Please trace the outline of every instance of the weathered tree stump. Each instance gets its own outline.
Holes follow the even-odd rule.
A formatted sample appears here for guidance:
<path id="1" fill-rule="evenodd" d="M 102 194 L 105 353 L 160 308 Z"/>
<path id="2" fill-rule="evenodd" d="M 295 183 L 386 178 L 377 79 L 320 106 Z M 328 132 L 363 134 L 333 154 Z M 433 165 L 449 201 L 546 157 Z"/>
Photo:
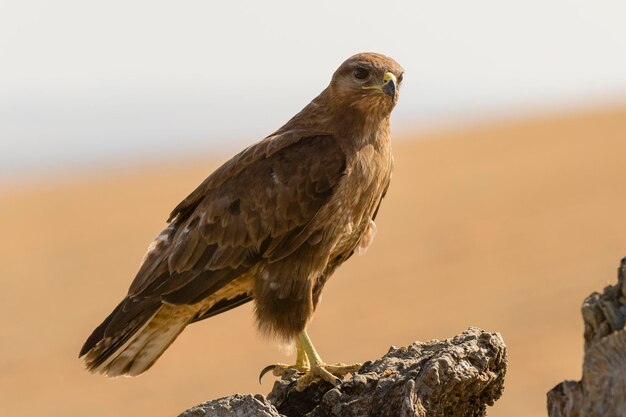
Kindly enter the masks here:
<path id="1" fill-rule="evenodd" d="M 583 302 L 582 313 L 585 326 L 584 336 L 585 348 L 582 379 L 578 381 L 564 381 L 548 392 L 548 412 L 550 417 L 626 417 L 626 331 L 625 327 L 626 309 L 626 258 L 623 258 L 618 271 L 618 281 L 616 285 L 606 287 L 602 294 L 594 292 Z"/>
<path id="2" fill-rule="evenodd" d="M 354 377 L 335 387 L 326 382 L 315 383 L 302 392 L 294 390 L 299 373 L 295 372 L 276 382 L 268 397 L 236 394 L 199 405 L 182 413 L 179 417 L 224 417 L 228 416 L 249 417 L 255 416 L 276 417 L 367 417 L 402 417 L 406 416 L 431 417 L 472 417 L 485 416 L 487 405 L 492 405 L 502 394 L 507 366 L 506 346 L 499 333 L 489 333 L 477 328 L 470 328 L 452 339 L 417 342 L 405 347 L 392 348 L 380 359 L 365 363 Z"/>

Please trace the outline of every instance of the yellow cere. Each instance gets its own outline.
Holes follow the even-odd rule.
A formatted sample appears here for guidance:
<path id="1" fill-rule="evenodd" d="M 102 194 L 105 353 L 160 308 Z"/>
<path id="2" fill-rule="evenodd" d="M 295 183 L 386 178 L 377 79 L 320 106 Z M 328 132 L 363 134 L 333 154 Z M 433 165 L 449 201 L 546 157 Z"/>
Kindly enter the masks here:
<path id="1" fill-rule="evenodd" d="M 397 84 L 397 79 L 395 75 L 394 74 L 390 72 L 386 72 L 383 77 L 383 84 L 381 85 L 366 86 L 362 86 L 362 89 L 371 89 L 382 90 L 382 87 L 391 81 L 392 81 Z"/>

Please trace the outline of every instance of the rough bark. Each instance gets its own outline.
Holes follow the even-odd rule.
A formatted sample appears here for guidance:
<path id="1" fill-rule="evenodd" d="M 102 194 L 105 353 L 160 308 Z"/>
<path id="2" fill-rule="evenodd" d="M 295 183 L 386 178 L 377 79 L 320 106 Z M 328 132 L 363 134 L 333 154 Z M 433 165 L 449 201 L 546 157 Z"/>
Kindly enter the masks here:
<path id="1" fill-rule="evenodd" d="M 623 258 L 618 271 L 618 281 L 616 285 L 606 287 L 602 294 L 595 292 L 586 298 L 582 306 L 582 314 L 585 326 L 584 334 L 585 348 L 582 379 L 578 381 L 564 381 L 548 392 L 548 412 L 550 417 L 626 417 L 626 331 L 625 327 L 626 309 L 626 258 Z"/>
<path id="2" fill-rule="evenodd" d="M 477 328 L 470 328 L 454 338 L 413 343 L 409 346 L 397 348 L 393 347 L 382 358 L 365 363 L 356 375 L 335 387 L 326 382 L 314 383 L 301 393 L 294 389 L 298 373 L 289 374 L 277 381 L 268 397 L 238 394 L 204 403 L 182 413 L 179 417 L 200 417 L 227 416 L 250 417 L 255 416 L 278 417 L 350 417 L 354 416 L 399 417 L 409 416 L 428 417 L 476 417 L 486 415 L 486 407 L 493 404 L 502 394 L 507 366 L 506 347 L 502 338 L 498 333 L 489 333 Z"/>

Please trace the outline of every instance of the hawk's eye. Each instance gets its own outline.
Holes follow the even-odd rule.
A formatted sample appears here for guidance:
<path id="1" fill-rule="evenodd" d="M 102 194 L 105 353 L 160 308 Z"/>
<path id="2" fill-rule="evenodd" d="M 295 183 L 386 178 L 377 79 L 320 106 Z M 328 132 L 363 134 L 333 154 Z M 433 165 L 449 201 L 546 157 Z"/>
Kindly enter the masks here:
<path id="1" fill-rule="evenodd" d="M 363 80 L 369 77 L 369 71 L 366 69 L 362 67 L 356 67 L 354 71 L 354 76 L 356 79 Z"/>

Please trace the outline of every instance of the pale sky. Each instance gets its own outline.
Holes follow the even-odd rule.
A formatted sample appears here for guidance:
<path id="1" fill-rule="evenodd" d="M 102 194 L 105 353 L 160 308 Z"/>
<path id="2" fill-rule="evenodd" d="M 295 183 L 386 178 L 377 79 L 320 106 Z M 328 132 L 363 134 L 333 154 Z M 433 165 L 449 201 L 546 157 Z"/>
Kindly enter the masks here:
<path id="1" fill-rule="evenodd" d="M 377 51 L 393 57 L 406 68 L 401 99 L 392 119 L 396 131 L 447 126 L 523 113 L 589 105 L 626 99 L 626 4 L 623 0 L 423 1 L 319 1 L 303 3 L 292 1 L 178 1 L 0 0 L 0 181 L 29 173 L 124 164 L 140 159 L 179 157 L 186 155 L 232 152 L 260 139 L 283 124 L 326 86 L 334 69 L 349 56 L 360 51 Z"/>

